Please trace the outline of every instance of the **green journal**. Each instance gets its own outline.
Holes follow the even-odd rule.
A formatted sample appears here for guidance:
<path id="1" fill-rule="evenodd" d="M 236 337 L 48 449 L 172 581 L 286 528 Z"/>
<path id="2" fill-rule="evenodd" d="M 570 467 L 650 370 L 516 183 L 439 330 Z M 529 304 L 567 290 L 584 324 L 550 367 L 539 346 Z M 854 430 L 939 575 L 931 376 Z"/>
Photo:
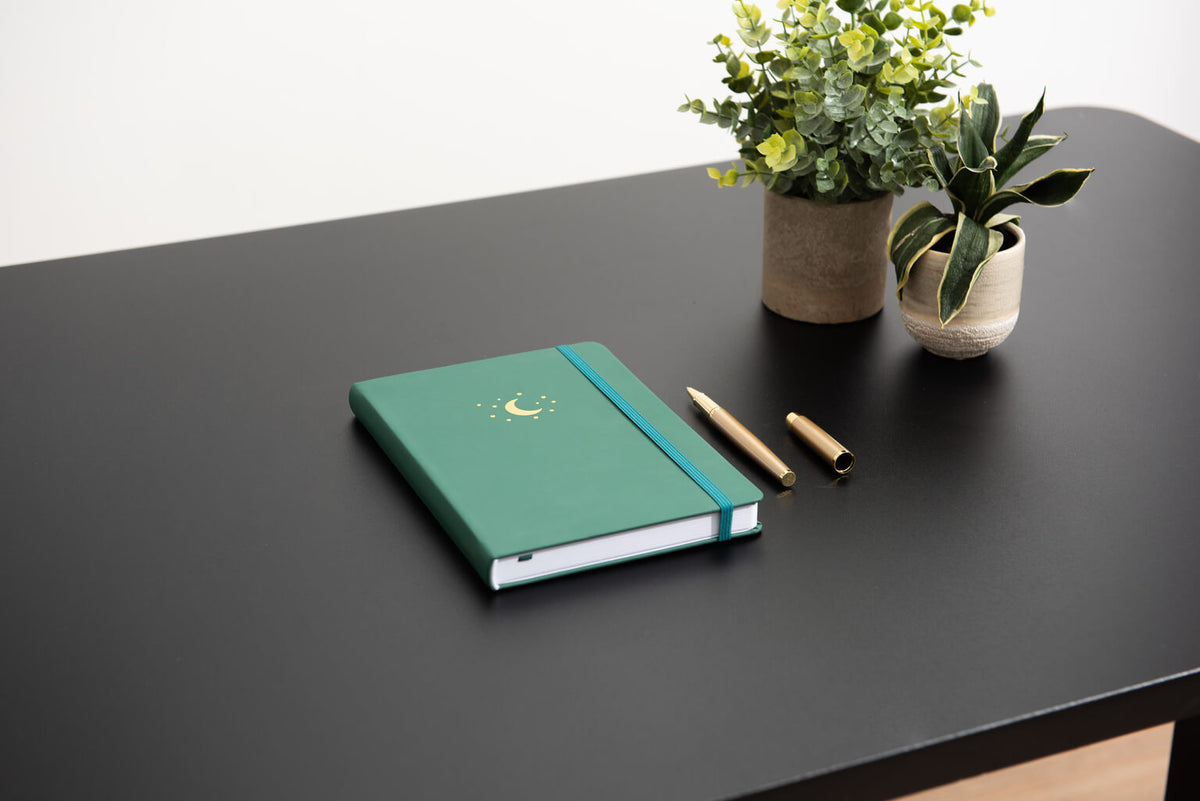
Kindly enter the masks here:
<path id="1" fill-rule="evenodd" d="M 729 536 L 746 536 L 762 530 L 756 512 L 762 493 L 700 437 L 601 344 L 583 343 L 562 349 L 552 348 L 361 381 L 350 387 L 350 407 L 490 587 L 496 589 L 718 540 L 722 508 L 703 482 L 707 481 L 733 507 Z M 631 418 L 639 416 L 668 444 L 660 445 Z M 691 476 L 667 452 L 678 452 L 694 468 Z M 593 373 L 619 397 L 613 401 L 585 371 Z M 583 366 L 563 355 L 569 351 Z"/>

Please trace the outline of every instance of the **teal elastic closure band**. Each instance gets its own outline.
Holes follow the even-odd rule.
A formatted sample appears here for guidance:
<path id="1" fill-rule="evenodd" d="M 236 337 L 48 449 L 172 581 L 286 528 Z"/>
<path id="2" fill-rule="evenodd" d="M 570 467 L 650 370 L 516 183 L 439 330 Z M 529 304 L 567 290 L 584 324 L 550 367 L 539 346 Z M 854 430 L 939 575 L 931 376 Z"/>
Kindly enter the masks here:
<path id="1" fill-rule="evenodd" d="M 733 504 L 726 494 L 696 467 L 665 437 L 630 404 L 571 347 L 563 345 L 556 348 L 631 421 L 717 503 L 720 512 L 718 532 L 718 541 L 728 541 L 731 537 Z"/>

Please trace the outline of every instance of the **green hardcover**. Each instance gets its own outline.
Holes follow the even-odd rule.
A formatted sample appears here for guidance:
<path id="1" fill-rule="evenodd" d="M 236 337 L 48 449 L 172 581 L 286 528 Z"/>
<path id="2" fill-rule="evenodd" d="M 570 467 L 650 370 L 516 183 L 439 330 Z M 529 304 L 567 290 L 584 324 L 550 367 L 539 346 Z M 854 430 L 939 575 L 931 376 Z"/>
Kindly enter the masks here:
<path id="1" fill-rule="evenodd" d="M 523 561 L 548 548 L 703 515 L 717 515 L 718 504 L 688 476 L 557 349 L 551 348 L 357 382 L 350 389 L 350 408 L 368 430 L 489 586 L 498 587 L 491 578 L 494 561 L 523 555 Z M 763 494 L 628 370 L 606 347 L 596 343 L 580 343 L 572 348 L 743 511 L 753 511 L 753 523 L 735 537 L 759 532 L 756 506 Z M 600 565 L 588 564 L 555 571 L 551 576 Z M 608 563 L 650 554 L 633 553 L 600 562 Z M 504 585 L 550 577 L 542 574 Z"/>

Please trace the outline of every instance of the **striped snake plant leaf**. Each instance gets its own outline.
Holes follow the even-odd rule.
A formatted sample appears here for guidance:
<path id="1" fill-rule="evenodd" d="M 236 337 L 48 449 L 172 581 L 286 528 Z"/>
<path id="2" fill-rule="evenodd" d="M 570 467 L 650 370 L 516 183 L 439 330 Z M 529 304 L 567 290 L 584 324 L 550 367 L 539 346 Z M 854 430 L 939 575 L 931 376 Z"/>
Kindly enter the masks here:
<path id="1" fill-rule="evenodd" d="M 962 163 L 960 170 L 965 169 L 975 173 L 996 169 L 997 163 L 991 152 L 986 146 L 976 123 L 969 113 L 964 113 L 960 115 L 958 136 L 957 140 L 959 153 Z"/>
<path id="2" fill-rule="evenodd" d="M 987 228 L 964 214 L 959 213 L 957 223 L 957 229 L 949 258 L 938 290 L 938 310 L 940 323 L 943 327 L 959 314 L 966 303 L 970 292 L 985 266 L 999 250 L 1003 242 L 1002 232 Z"/>
<path id="3" fill-rule="evenodd" d="M 1028 183 L 996 192 L 986 199 L 981 206 L 979 214 L 973 216 L 985 222 L 1014 203 L 1026 202 L 1045 207 L 1062 206 L 1077 194 L 1093 171 L 1092 169 L 1059 169 Z"/>
<path id="4" fill-rule="evenodd" d="M 1021 216 L 1007 213 L 998 213 L 984 221 L 985 227 L 992 229 L 999 228 L 1007 223 L 1011 223 L 1015 226 L 1020 226 Z"/>
<path id="5" fill-rule="evenodd" d="M 1003 186 L 1021 169 L 1029 163 L 1042 155 L 1065 139 L 1065 135 L 1039 135 L 1029 136 L 1026 146 L 1017 156 L 1008 167 L 999 172 L 997 179 L 997 186 Z"/>
<path id="6" fill-rule="evenodd" d="M 1024 150 L 1030 138 L 1033 128 L 1044 112 L 1044 105 L 1045 89 L 1035 107 L 1020 120 L 1017 130 L 1005 145 L 995 152 L 998 173 L 1006 179 L 1015 173 L 1016 169 L 1011 169 Z M 999 187 L 1004 184 L 1004 179 L 998 182 Z"/>
<path id="7" fill-rule="evenodd" d="M 948 154 L 943 146 L 939 144 L 932 148 L 926 150 L 929 161 L 933 169 L 935 177 L 940 185 L 943 189 L 947 188 L 953 176 L 954 172 L 950 162 Z"/>
<path id="8" fill-rule="evenodd" d="M 986 201 L 996 193 L 995 174 L 992 170 L 985 170 L 977 173 L 964 168 L 957 171 L 951 180 L 946 191 L 954 204 L 956 212 L 962 212 L 976 219 L 981 217 L 979 211 Z"/>
<path id="9" fill-rule="evenodd" d="M 921 202 L 905 213 L 897 222 L 888 238 L 887 247 L 890 258 L 895 266 L 897 282 L 897 297 L 901 297 L 904 288 L 908 281 L 915 262 L 936 243 L 956 228 L 954 222 L 929 202 Z"/>
<path id="10" fill-rule="evenodd" d="M 996 138 L 998 134 L 1001 121 L 999 106 L 994 87 L 988 83 L 983 83 L 978 86 L 977 93 L 977 99 L 968 113 L 975 121 L 977 131 L 988 153 L 994 155 L 996 148 Z"/>

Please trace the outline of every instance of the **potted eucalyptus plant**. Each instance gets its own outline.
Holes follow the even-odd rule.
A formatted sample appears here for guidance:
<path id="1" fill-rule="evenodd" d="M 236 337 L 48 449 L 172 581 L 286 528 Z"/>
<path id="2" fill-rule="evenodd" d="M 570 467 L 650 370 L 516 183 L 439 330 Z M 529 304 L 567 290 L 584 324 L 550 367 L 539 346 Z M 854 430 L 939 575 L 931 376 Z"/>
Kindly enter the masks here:
<path id="1" fill-rule="evenodd" d="M 850 322 L 872 316 L 882 308 L 886 292 L 887 259 L 886 240 L 891 223 L 892 198 L 908 187 L 937 186 L 925 149 L 955 138 L 955 99 L 945 94 L 970 60 L 952 48 L 949 41 L 975 21 L 977 13 L 994 13 L 984 0 L 965 0 L 946 14 L 930 0 L 781 0 L 777 34 L 756 5 L 738 0 L 732 5 L 743 50 L 724 34 L 713 39 L 731 97 L 710 103 L 689 98 L 678 110 L 697 114 L 700 122 L 728 129 L 740 144 L 740 163 L 725 171 L 708 169 L 720 187 L 764 183 L 763 302 L 769 309 L 792 319 L 824 323 Z"/>
<path id="2" fill-rule="evenodd" d="M 929 202 L 920 202 L 897 220 L 886 245 L 895 267 L 902 319 L 907 330 L 926 349 L 938 355 L 961 359 L 981 355 L 1004 340 L 1014 327 L 1018 318 L 1026 242 L 1018 216 L 1009 211 L 1015 204 L 1028 203 L 1040 206 L 1061 206 L 1075 196 L 1094 170 L 1090 169 L 1060 169 L 1023 184 L 1004 188 L 1020 169 L 1064 140 L 1066 135 L 1048 136 L 1031 133 L 1044 110 L 1044 96 L 1020 121 L 1014 134 L 998 148 L 1001 114 L 993 86 L 984 82 L 978 87 L 976 99 L 960 111 L 955 155 L 938 144 L 926 152 L 937 183 L 949 199 L 953 211 L 947 215 Z"/>

